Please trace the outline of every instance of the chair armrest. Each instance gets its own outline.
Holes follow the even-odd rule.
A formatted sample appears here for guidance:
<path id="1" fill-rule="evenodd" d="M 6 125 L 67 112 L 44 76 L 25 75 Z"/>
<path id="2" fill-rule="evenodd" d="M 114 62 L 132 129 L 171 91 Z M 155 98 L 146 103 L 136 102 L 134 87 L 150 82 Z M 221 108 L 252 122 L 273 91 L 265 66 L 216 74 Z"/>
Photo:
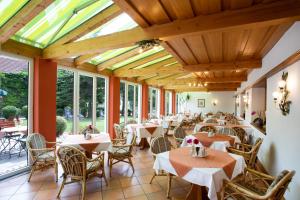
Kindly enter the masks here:
<path id="1" fill-rule="evenodd" d="M 125 144 L 123 145 L 112 145 L 113 147 L 118 148 L 131 147 L 133 145 L 129 144 Z"/>
<path id="2" fill-rule="evenodd" d="M 247 153 L 247 152 L 242 151 L 231 147 L 227 147 L 227 151 L 230 153 L 233 153 L 241 155 Z"/>
<path id="3" fill-rule="evenodd" d="M 234 189 L 236 191 L 240 191 L 238 192 L 242 193 L 247 196 L 251 198 L 252 199 L 260 200 L 264 200 L 265 198 L 265 196 L 262 196 L 255 193 L 242 187 L 241 187 L 238 185 L 234 183 L 227 181 L 226 182 L 226 186 L 224 187 L 229 187 Z"/>
<path id="4" fill-rule="evenodd" d="M 88 162 L 100 161 L 101 160 L 99 159 L 104 157 L 104 153 L 103 152 L 96 157 L 92 159 L 86 158 Z"/>
<path id="5" fill-rule="evenodd" d="M 27 149 L 30 151 L 55 151 L 55 148 L 43 148 L 41 149 Z"/>
<path id="6" fill-rule="evenodd" d="M 113 141 L 119 142 L 117 141 L 125 141 L 127 139 L 123 138 L 125 139 L 113 139 L 110 141 L 114 142 Z"/>
<path id="7" fill-rule="evenodd" d="M 247 167 L 245 170 L 246 171 L 257 176 L 268 179 L 273 181 L 275 178 L 276 177 L 266 174 L 262 173 L 253 169 Z"/>

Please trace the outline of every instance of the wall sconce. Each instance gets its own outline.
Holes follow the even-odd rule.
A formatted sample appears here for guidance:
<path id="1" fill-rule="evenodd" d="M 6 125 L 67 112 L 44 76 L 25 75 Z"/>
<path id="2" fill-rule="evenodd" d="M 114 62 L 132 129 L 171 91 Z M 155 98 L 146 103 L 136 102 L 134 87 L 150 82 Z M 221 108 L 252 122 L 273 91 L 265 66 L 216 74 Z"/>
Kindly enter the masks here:
<path id="1" fill-rule="evenodd" d="M 218 102 L 218 100 L 213 100 L 212 103 L 213 106 L 216 106 Z"/>
<path id="2" fill-rule="evenodd" d="M 288 100 L 287 100 L 289 93 L 289 92 L 287 89 L 286 83 L 288 76 L 288 72 L 283 72 L 281 80 L 278 83 L 278 85 L 279 91 L 274 91 L 272 94 L 275 105 L 279 102 L 278 105 L 283 115 L 286 116 L 290 111 L 290 105 L 292 102 Z"/>
<path id="3" fill-rule="evenodd" d="M 248 108 L 248 98 L 249 100 L 248 96 L 249 96 L 247 91 L 246 95 L 243 96 L 243 100 L 245 104 L 246 108 Z"/>
<path id="4" fill-rule="evenodd" d="M 239 107 L 239 100 L 240 102 L 239 96 L 236 96 L 236 100 L 235 103 L 236 101 L 236 106 Z"/>

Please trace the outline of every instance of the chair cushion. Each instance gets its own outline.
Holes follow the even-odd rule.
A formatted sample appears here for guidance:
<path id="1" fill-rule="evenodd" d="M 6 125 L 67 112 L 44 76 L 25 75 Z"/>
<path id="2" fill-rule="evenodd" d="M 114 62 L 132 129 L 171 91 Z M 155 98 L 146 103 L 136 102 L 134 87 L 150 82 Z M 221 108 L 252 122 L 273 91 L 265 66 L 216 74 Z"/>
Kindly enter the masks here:
<path id="1" fill-rule="evenodd" d="M 267 192 L 270 192 L 278 183 L 287 173 L 288 175 L 288 171 L 287 170 L 283 170 L 273 181 L 269 187 L 268 186 Z"/>
<path id="2" fill-rule="evenodd" d="M 45 161 L 54 161 L 54 151 L 48 151 L 50 152 L 46 152 L 41 154 L 37 156 L 37 160 L 40 161 L 44 162 Z"/>
<path id="3" fill-rule="evenodd" d="M 123 148 L 116 147 L 112 147 L 111 150 L 108 151 L 112 154 L 120 154 L 124 155 L 129 154 L 129 147 L 121 147 Z"/>
<path id="4" fill-rule="evenodd" d="M 91 162 L 88 161 L 87 164 L 87 174 L 94 172 L 99 170 L 101 166 L 100 167 L 100 162 L 99 161 L 95 161 Z"/>

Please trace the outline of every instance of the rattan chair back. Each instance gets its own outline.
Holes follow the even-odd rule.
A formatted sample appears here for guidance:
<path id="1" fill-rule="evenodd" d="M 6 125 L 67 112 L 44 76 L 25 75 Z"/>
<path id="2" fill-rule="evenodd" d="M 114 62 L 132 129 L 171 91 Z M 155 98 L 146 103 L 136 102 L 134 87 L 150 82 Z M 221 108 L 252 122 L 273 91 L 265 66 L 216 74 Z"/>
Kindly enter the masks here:
<path id="1" fill-rule="evenodd" d="M 216 133 L 216 128 L 213 126 L 202 126 L 199 130 L 199 132 L 212 132 Z"/>
<path id="2" fill-rule="evenodd" d="M 30 151 L 32 149 L 45 149 L 46 147 L 46 141 L 44 136 L 38 133 L 33 133 L 28 136 L 26 140 L 26 146 L 31 157 L 35 157 L 43 153 L 45 152 L 43 151 Z"/>
<path id="3" fill-rule="evenodd" d="M 250 151 L 250 157 L 248 163 L 248 167 L 253 168 L 255 168 L 255 165 L 257 157 L 258 152 L 263 141 L 263 139 L 262 138 L 258 138 L 253 146 Z"/>
<path id="4" fill-rule="evenodd" d="M 167 137 L 161 136 L 160 136 L 153 138 L 150 145 L 150 149 L 153 154 L 156 154 L 164 152 L 171 150 L 171 144 L 169 140 L 168 141 Z"/>
<path id="5" fill-rule="evenodd" d="M 123 135 L 122 137 L 122 130 L 120 125 L 115 123 L 114 125 L 114 129 L 116 136 L 117 139 L 122 139 Z"/>
<path id="6" fill-rule="evenodd" d="M 212 123 L 217 124 L 218 123 L 217 119 L 211 118 L 209 118 L 205 120 L 204 123 Z"/>
<path id="7" fill-rule="evenodd" d="M 233 128 L 235 131 L 241 142 L 242 143 L 246 143 L 246 139 L 245 138 L 247 133 L 246 132 L 243 128 L 239 127 L 233 127 Z"/>
<path id="8" fill-rule="evenodd" d="M 237 134 L 233 128 L 227 127 L 223 127 L 220 129 L 220 133 L 226 135 L 230 135 L 237 136 Z"/>

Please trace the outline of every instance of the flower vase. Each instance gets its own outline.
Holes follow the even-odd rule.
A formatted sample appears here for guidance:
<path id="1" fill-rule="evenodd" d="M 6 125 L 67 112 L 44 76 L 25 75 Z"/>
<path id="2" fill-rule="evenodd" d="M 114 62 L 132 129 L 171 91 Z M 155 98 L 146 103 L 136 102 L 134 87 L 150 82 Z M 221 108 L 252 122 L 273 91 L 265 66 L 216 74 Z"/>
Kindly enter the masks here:
<path id="1" fill-rule="evenodd" d="M 196 154 L 196 149 L 194 143 L 192 146 L 191 156 L 194 157 Z"/>

